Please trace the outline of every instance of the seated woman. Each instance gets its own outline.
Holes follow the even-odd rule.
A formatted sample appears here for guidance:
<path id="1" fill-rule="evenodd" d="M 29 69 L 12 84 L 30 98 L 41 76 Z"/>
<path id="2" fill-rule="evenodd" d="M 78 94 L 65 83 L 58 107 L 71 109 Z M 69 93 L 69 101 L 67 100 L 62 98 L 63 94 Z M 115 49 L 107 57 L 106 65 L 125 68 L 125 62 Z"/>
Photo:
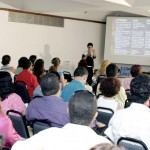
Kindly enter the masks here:
<path id="1" fill-rule="evenodd" d="M 142 74 L 142 67 L 138 64 L 134 65 L 133 65 L 130 70 L 131 76 L 133 77 L 125 79 L 123 83 L 123 88 L 124 86 L 125 90 L 130 89 L 130 83 L 132 80 L 132 79 L 141 74 Z"/>
<path id="2" fill-rule="evenodd" d="M 66 84 L 63 73 L 59 71 L 58 70 L 59 67 L 61 62 L 59 58 L 58 57 L 54 57 L 56 58 L 53 58 L 51 62 L 52 63 L 52 67 L 51 65 L 49 69 L 50 74 L 52 72 L 58 72 L 60 77 L 60 78 L 62 89 Z"/>
<path id="3" fill-rule="evenodd" d="M 119 100 L 113 97 L 120 91 L 120 81 L 116 78 L 106 78 L 102 80 L 100 86 L 100 90 L 99 88 L 100 92 L 101 90 L 102 96 L 100 96 L 97 100 L 97 107 L 104 107 L 112 109 L 114 112 L 118 110 L 119 109 L 120 109 L 124 108 L 123 103 Z"/>
<path id="4" fill-rule="evenodd" d="M 41 77 L 45 74 L 46 74 L 44 67 L 44 61 L 42 59 L 38 59 L 38 61 L 37 59 L 34 65 L 33 72 L 33 73 L 37 78 L 38 82 L 39 82 Z"/>
<path id="5" fill-rule="evenodd" d="M 26 107 L 22 100 L 20 96 L 15 93 L 14 84 L 13 85 L 12 80 L 10 74 L 7 72 L 0 72 L 0 97 L 1 105 L 3 113 L 5 113 L 9 110 L 15 110 L 22 113 L 24 115 L 25 115 Z"/>
<path id="6" fill-rule="evenodd" d="M 5 137 L 4 140 L 4 147 L 12 147 L 15 142 L 17 142 L 17 141 L 22 139 L 17 133 L 13 127 L 12 123 L 8 116 L 3 113 L 1 108 L 1 104 L 0 106 L 0 134 L 1 134 Z"/>

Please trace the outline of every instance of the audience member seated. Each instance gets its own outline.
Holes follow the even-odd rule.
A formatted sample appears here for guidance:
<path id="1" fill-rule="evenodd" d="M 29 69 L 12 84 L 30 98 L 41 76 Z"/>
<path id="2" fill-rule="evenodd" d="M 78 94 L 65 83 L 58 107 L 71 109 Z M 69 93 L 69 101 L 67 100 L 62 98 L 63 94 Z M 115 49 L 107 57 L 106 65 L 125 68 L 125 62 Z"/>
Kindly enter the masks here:
<path id="1" fill-rule="evenodd" d="M 1 104 L 0 106 L 0 135 L 1 133 L 4 137 L 4 147 L 12 147 L 13 144 L 17 141 L 22 139 L 17 133 L 13 127 L 12 123 L 8 116 L 2 112 L 1 108 Z"/>
<path id="2" fill-rule="evenodd" d="M 10 66 L 11 57 L 8 55 L 4 55 L 2 58 L 2 62 L 1 62 L 3 66 L 1 67 L 0 71 L 6 71 L 10 73 L 12 80 L 13 81 L 14 81 L 14 77 L 15 69 L 14 67 Z"/>
<path id="3" fill-rule="evenodd" d="M 33 92 L 33 97 L 40 97 L 44 96 L 41 89 L 40 85 L 38 85 Z M 57 77 L 60 82 L 60 77 L 58 72 L 54 71 L 50 72 L 54 74 L 57 76 Z"/>
<path id="4" fill-rule="evenodd" d="M 106 143 L 102 143 L 102 144 L 97 145 L 90 149 L 91 150 L 127 150 L 123 147 L 122 147 L 110 144 Z"/>
<path id="5" fill-rule="evenodd" d="M 15 93 L 14 84 L 13 85 L 12 80 L 10 74 L 7 72 L 0 72 L 0 97 L 2 109 L 2 111 L 6 114 L 7 111 L 11 109 L 14 110 L 15 110 L 23 114 L 24 115 L 25 115 L 26 109 L 26 107 L 22 100 L 20 96 Z"/>
<path id="6" fill-rule="evenodd" d="M 101 64 L 101 68 L 99 70 L 99 74 L 102 76 L 106 76 L 106 70 L 107 66 L 111 63 L 110 62 L 109 60 L 103 60 Z"/>
<path id="7" fill-rule="evenodd" d="M 23 71 L 16 77 L 16 81 L 22 81 L 27 85 L 27 89 L 29 94 L 30 99 L 31 98 L 33 97 L 33 93 L 34 89 L 38 86 L 38 82 L 36 76 L 32 74 L 30 70 L 31 62 L 26 58 L 25 60 L 24 58 L 24 63 L 21 65 L 23 65 L 22 68 L 23 66 Z"/>
<path id="8" fill-rule="evenodd" d="M 106 129 L 105 133 L 113 142 L 117 143 L 117 142 L 120 137 L 129 137 L 137 139 L 143 141 L 147 146 L 149 150 L 150 148 L 150 118 L 150 108 L 149 110 L 150 104 L 150 76 L 146 75 L 139 75 L 132 80 L 131 83 L 130 88 L 131 86 L 131 96 L 132 102 L 130 106 L 128 108 L 117 111 L 113 116 L 109 123 L 109 125 L 108 129 Z"/>
<path id="9" fill-rule="evenodd" d="M 37 78 L 38 82 L 39 82 L 41 77 L 45 74 L 46 74 L 44 67 L 44 61 L 42 59 L 38 59 L 38 61 L 37 59 L 34 65 L 33 72 L 33 73 Z"/>
<path id="10" fill-rule="evenodd" d="M 24 59 L 26 62 L 26 57 L 21 57 L 18 61 L 18 66 L 15 72 L 15 75 L 17 75 L 23 71 L 23 69 Z"/>
<path id="11" fill-rule="evenodd" d="M 119 69 L 116 65 L 111 63 L 111 64 L 108 65 L 106 69 L 106 73 L 107 77 L 113 77 L 117 78 L 117 77 L 119 74 Z M 125 103 L 125 101 L 127 98 L 127 96 L 125 92 L 125 90 L 121 85 L 119 93 L 116 95 L 114 97 L 124 103 Z M 99 89 L 100 85 L 100 83 L 97 88 L 97 90 L 96 94 L 99 95 L 100 93 Z"/>
<path id="12" fill-rule="evenodd" d="M 87 66 L 86 55 L 83 54 L 82 57 L 83 58 L 79 61 L 78 66 L 79 67 L 83 67 L 87 68 Z"/>
<path id="13" fill-rule="evenodd" d="M 52 66 L 50 66 L 49 71 L 50 73 L 54 72 L 58 72 L 60 77 L 61 85 L 62 89 L 64 87 L 66 83 L 65 82 L 64 76 L 62 72 L 58 71 L 58 69 L 61 63 L 60 59 L 58 57 L 54 57 L 56 58 L 53 58 L 51 62 L 52 64 Z"/>
<path id="14" fill-rule="evenodd" d="M 100 107 L 104 107 L 112 109 L 114 112 L 120 109 L 124 108 L 124 107 L 123 103 L 114 97 L 115 95 L 119 93 L 120 89 L 120 81 L 116 78 L 106 78 L 102 80 L 100 86 L 100 90 L 99 88 L 100 92 L 101 90 L 102 96 L 99 97 L 97 101 L 97 106 Z"/>
<path id="15" fill-rule="evenodd" d="M 97 115 L 97 106 L 95 98 L 91 92 L 87 91 L 81 91 L 83 90 L 76 92 L 71 98 L 68 109 L 71 123 L 69 123 L 62 128 L 50 128 L 46 130 L 42 131 L 28 139 L 24 141 L 19 141 L 13 146 L 12 150 L 50 150 L 48 149 L 55 150 L 61 150 L 59 149 L 66 150 L 88 150 L 92 147 L 100 143 L 110 143 L 110 141 L 104 137 L 97 135 L 95 131 L 91 129 Z"/>
<path id="16" fill-rule="evenodd" d="M 70 99 L 74 92 L 81 89 L 86 89 L 85 86 L 88 75 L 88 72 L 86 68 L 82 67 L 79 67 L 75 69 L 74 74 L 74 80 L 73 80 L 67 85 L 62 89 L 62 93 L 61 96 L 64 100 L 65 102 L 69 102 Z"/>
<path id="17" fill-rule="evenodd" d="M 27 108 L 26 117 L 28 121 L 32 124 L 33 121 L 36 120 L 46 120 L 50 122 L 52 126 L 57 127 L 61 127 L 68 123 L 69 121 L 69 117 L 67 111 L 67 103 L 63 102 L 63 101 L 60 97 L 60 85 L 56 75 L 51 73 L 49 73 L 41 77 L 40 84 L 42 92 L 45 95 L 42 97 L 36 98 L 32 100 L 29 104 Z"/>
<path id="18" fill-rule="evenodd" d="M 123 87 L 126 89 L 124 90 L 129 89 L 130 89 L 130 83 L 134 77 L 139 76 L 137 75 L 142 74 L 142 67 L 141 66 L 137 64 L 138 65 L 133 65 L 130 70 L 131 76 L 133 77 L 125 79 L 123 83 Z"/>
<path id="19" fill-rule="evenodd" d="M 29 58 L 30 63 L 31 61 L 31 69 L 30 67 L 31 71 L 32 71 L 34 67 L 35 62 L 37 58 L 37 56 L 36 55 L 31 55 Z"/>

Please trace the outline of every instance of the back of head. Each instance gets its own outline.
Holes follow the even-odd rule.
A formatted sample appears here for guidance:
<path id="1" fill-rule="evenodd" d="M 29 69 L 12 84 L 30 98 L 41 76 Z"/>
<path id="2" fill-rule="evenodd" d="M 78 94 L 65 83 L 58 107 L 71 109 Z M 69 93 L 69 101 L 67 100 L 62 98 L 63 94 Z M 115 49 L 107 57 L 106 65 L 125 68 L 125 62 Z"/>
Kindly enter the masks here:
<path id="1" fill-rule="evenodd" d="M 100 86 L 100 90 L 105 97 L 112 97 L 119 93 L 121 84 L 119 80 L 116 78 L 104 78 L 101 82 Z"/>
<path id="2" fill-rule="evenodd" d="M 34 66 L 35 60 L 36 62 L 37 56 L 36 55 L 31 55 L 29 58 L 29 59 Z"/>
<path id="3" fill-rule="evenodd" d="M 31 63 L 29 59 L 25 57 L 24 56 L 22 63 L 22 68 L 25 69 L 29 69 L 31 65 Z"/>
<path id="4" fill-rule="evenodd" d="M 110 62 L 109 60 L 103 60 L 101 64 L 100 73 L 100 75 L 106 75 L 106 70 L 107 66 L 111 63 Z"/>
<path id="5" fill-rule="evenodd" d="M 88 91 L 80 90 L 78 91 L 76 91 L 74 95 L 71 98 L 69 102 L 69 108 L 70 122 L 74 124 L 83 125 L 89 126 L 91 123 L 95 114 L 97 111 L 97 105 L 94 95 Z"/>
<path id="6" fill-rule="evenodd" d="M 112 63 L 108 65 L 106 69 L 106 73 L 107 77 L 116 77 L 119 72 L 119 68 L 116 66 L 117 65 Z"/>
<path id="7" fill-rule="evenodd" d="M 135 77 L 142 73 L 142 67 L 139 65 L 133 65 L 131 68 L 130 72 L 133 78 L 134 77 Z"/>
<path id="8" fill-rule="evenodd" d="M 77 67 L 74 72 L 74 77 L 84 77 L 82 76 L 86 75 L 88 76 L 88 72 L 86 68 L 84 67 L 80 67 L 82 66 L 78 67 Z"/>
<path id="9" fill-rule="evenodd" d="M 12 79 L 9 73 L 7 72 L 0 72 L 0 96 L 2 100 L 2 101 L 15 91 L 14 86 L 12 82 Z"/>
<path id="10" fill-rule="evenodd" d="M 8 65 L 10 63 L 11 59 L 12 58 L 8 55 L 4 55 L 2 58 L 2 62 L 0 62 L 4 65 Z"/>
<path id="11" fill-rule="evenodd" d="M 18 67 L 21 67 L 24 68 L 22 67 L 24 63 L 24 60 L 25 62 L 27 58 L 25 57 L 21 57 L 18 61 Z"/>
<path id="12" fill-rule="evenodd" d="M 52 73 L 47 73 L 47 74 L 41 77 L 40 83 L 41 89 L 43 93 L 45 96 L 49 96 L 57 94 L 60 88 L 58 77 L 54 74 Z"/>
<path id="13" fill-rule="evenodd" d="M 91 150 L 127 150 L 125 148 L 118 146 L 106 143 L 102 143 L 102 144 L 97 145 L 90 149 Z"/>
<path id="14" fill-rule="evenodd" d="M 52 63 L 54 67 L 58 67 L 59 66 L 61 62 L 59 58 L 57 57 L 56 57 L 52 59 L 51 63 Z"/>
<path id="15" fill-rule="evenodd" d="M 35 75 L 39 75 L 43 73 L 44 71 L 44 61 L 41 59 L 37 59 L 34 65 L 33 72 Z"/>
<path id="16" fill-rule="evenodd" d="M 131 98 L 132 102 L 143 104 L 149 99 L 150 95 L 150 76 L 141 74 L 142 75 L 139 75 L 133 79 L 132 80 L 130 84 Z"/>

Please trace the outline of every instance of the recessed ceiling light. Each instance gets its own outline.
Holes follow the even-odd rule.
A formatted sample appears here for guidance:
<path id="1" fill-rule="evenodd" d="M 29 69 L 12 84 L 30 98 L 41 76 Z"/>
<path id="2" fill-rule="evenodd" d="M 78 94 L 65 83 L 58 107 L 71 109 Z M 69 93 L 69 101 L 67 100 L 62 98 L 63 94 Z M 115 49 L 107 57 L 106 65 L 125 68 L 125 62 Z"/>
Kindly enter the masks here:
<path id="1" fill-rule="evenodd" d="M 114 3 L 119 4 L 130 7 L 132 7 L 132 5 L 131 5 L 125 0 L 104 0 L 106 1 Z"/>

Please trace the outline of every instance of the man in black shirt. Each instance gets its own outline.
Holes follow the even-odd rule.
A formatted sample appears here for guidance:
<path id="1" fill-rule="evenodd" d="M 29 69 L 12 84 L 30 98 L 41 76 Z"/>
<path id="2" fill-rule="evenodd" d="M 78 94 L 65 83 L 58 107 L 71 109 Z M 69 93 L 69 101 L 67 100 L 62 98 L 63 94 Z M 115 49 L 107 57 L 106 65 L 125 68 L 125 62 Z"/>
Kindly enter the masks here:
<path id="1" fill-rule="evenodd" d="M 93 44 L 92 43 L 88 43 L 87 46 L 88 50 L 88 54 L 86 56 L 87 65 L 87 69 L 89 74 L 88 77 L 87 82 L 90 86 L 92 83 L 93 72 L 94 64 L 94 60 L 92 60 L 96 58 L 96 54 L 94 49 L 93 48 Z"/>

